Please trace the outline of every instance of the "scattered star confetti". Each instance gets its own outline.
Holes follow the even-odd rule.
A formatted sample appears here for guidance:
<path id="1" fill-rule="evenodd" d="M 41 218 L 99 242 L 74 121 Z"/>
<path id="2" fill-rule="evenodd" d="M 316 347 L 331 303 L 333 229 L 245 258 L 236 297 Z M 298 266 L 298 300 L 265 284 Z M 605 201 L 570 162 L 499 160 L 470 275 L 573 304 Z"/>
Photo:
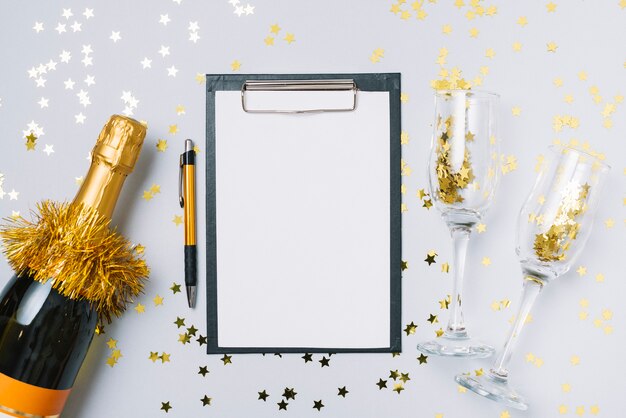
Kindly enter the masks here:
<path id="1" fill-rule="evenodd" d="M 177 226 L 181 225 L 183 223 L 183 219 L 182 215 L 174 215 L 172 222 Z"/>
<path id="2" fill-rule="evenodd" d="M 317 411 L 321 411 L 321 407 L 322 409 L 324 406 L 322 402 L 322 400 L 318 400 L 320 401 L 314 401 L 314 403 L 313 408 L 319 410 Z"/>
<path id="3" fill-rule="evenodd" d="M 231 356 L 224 354 L 224 356 L 220 359 L 222 360 L 224 365 L 231 364 L 232 364 L 232 356 Z"/>
<path id="4" fill-rule="evenodd" d="M 165 402 L 161 402 L 161 404 L 162 404 L 160 409 L 165 411 L 167 414 L 171 408 L 172 410 L 172 408 L 169 401 Z"/>

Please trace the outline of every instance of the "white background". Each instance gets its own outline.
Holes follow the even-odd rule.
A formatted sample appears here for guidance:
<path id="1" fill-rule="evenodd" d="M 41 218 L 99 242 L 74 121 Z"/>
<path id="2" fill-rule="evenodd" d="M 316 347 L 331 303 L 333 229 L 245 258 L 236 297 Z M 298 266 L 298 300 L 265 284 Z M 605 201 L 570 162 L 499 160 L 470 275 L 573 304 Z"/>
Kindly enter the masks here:
<path id="1" fill-rule="evenodd" d="M 626 36 L 626 10 L 616 1 L 555 0 L 556 12 L 548 13 L 545 1 L 482 3 L 497 6 L 497 14 L 467 19 L 470 1 L 459 9 L 449 1 L 424 2 L 425 20 L 417 20 L 409 2 L 400 6 L 412 15 L 407 21 L 390 12 L 391 1 L 251 1 L 255 13 L 238 17 L 232 4 L 222 1 L 60 2 L 1 0 L 0 5 L 0 170 L 4 175 L 4 192 L 19 191 L 18 200 L 0 199 L 0 215 L 25 214 L 42 198 L 67 199 L 76 192 L 75 180 L 88 169 L 87 155 L 108 115 L 124 111 L 123 92 L 130 92 L 139 101 L 133 115 L 149 122 L 148 136 L 138 166 L 125 186 L 114 221 L 126 236 L 145 245 L 152 278 L 138 302 L 147 306 L 144 315 L 130 310 L 94 341 L 66 409 L 65 417 L 266 417 L 281 416 L 384 417 L 501 417 L 506 408 L 468 393 L 459 393 L 452 379 L 454 373 L 489 367 L 489 360 L 453 361 L 429 357 L 427 364 L 418 365 L 415 345 L 445 325 L 446 314 L 437 303 L 450 292 L 451 274 L 441 273 L 441 263 L 451 262 L 451 245 L 447 229 L 434 209 L 426 210 L 415 193 L 426 186 L 426 166 L 434 104 L 430 81 L 438 77 L 440 48 L 447 48 L 446 68 L 459 67 L 470 81 L 481 74 L 480 67 L 489 67 L 481 87 L 501 94 L 502 153 L 516 158 L 518 168 L 505 176 L 485 221 L 487 232 L 474 235 L 470 243 L 464 306 L 470 332 L 499 347 L 518 301 L 522 281 L 514 249 L 515 218 L 533 182 L 536 159 L 556 139 L 566 142 L 576 139 L 605 154 L 613 167 L 588 247 L 573 269 L 583 266 L 588 272 L 581 277 L 574 270 L 546 288 L 540 297 L 511 365 L 512 382 L 532 405 L 528 412 L 509 411 L 511 417 L 557 417 L 561 405 L 567 407 L 566 416 L 575 416 L 579 406 L 587 417 L 597 404 L 600 416 L 617 417 L 622 411 L 624 324 L 624 172 L 625 104 L 618 104 L 609 130 L 603 126 L 602 110 L 619 94 L 626 94 L 623 40 Z M 240 72 L 402 72 L 402 90 L 409 98 L 402 106 L 402 128 L 411 138 L 401 151 L 412 173 L 404 177 L 403 249 L 410 268 L 403 273 L 403 324 L 418 323 L 416 334 L 403 337 L 403 354 L 332 355 L 329 367 L 320 368 L 320 355 L 306 365 L 299 355 L 235 355 L 227 366 L 216 356 L 207 356 L 196 342 L 184 346 L 177 341 L 180 330 L 172 323 L 179 315 L 206 334 L 204 284 L 200 283 L 198 308 L 189 311 L 184 295 L 169 292 L 172 281 L 183 283 L 182 228 L 172 222 L 173 215 L 183 215 L 177 200 L 178 160 L 186 136 L 200 142 L 200 174 L 204 171 L 205 91 L 195 80 L 196 73 L 229 73 L 234 60 L 241 62 Z M 25 150 L 23 132 L 32 120 L 45 129 L 34 152 Z M 580 118 L 580 128 L 553 132 L 553 117 L 571 115 Z M 123 356 L 114 368 L 106 366 L 107 338 L 115 338 Z M 56 60 L 56 69 L 44 73 L 45 87 L 38 87 L 27 70 Z M 389 372 L 396 369 L 411 376 L 401 394 L 393 392 Z M 294 388 L 298 395 L 283 412 L 277 406 L 285 387 Z M 172 354 L 170 363 L 148 361 L 150 350 Z M 264 44 L 273 23 L 282 27 L 272 47 Z M 141 195 L 155 183 L 162 191 L 146 202 Z M 597 328 L 593 323 L 608 308 L 614 317 Z M 491 310 L 492 302 L 511 299 L 511 307 L 498 311 Z M 189 23 L 197 21 L 199 41 L 190 41 Z M 82 48 L 91 45 L 92 65 L 85 66 Z M 4 260 L 0 264 L 0 282 L 12 275 Z M 157 139 L 168 139 L 169 148 L 163 153 L 156 152 Z M 431 249 L 439 254 L 431 268 L 423 260 Z M 544 361 L 540 368 L 524 359 L 528 352 Z M 376 48 L 385 50 L 378 63 L 369 61 Z M 163 306 L 155 307 L 151 300 L 158 294 L 165 298 Z M 596 86 L 602 99 L 596 104 L 589 89 Z M 256 398 L 263 389 L 271 395 L 266 404 Z M 63 49 L 71 53 L 70 63 L 59 62 Z M 90 104 L 80 104 L 80 89 L 88 93 Z M 387 378 L 389 389 L 378 390 L 376 381 Z M 205 394 L 213 399 L 211 406 L 202 407 L 200 400 Z M 160 408 L 166 400 L 174 407 L 167 416 Z M 350 390 L 345 399 L 336 395 L 338 386 Z M 321 412 L 311 408 L 315 399 L 326 405 Z M 204 378 L 196 372 L 206 364 L 211 372 Z M 43 154 L 45 144 L 54 145 L 54 155 Z M 431 325 L 427 315 L 438 314 L 440 323 Z M 296 36 L 292 45 L 283 40 L 288 32 Z M 550 41 L 559 46 L 554 54 L 546 50 Z M 76 83 L 72 91 L 64 88 L 69 77 Z M 65 34 L 54 31 L 59 23 L 67 25 Z M 87 117 L 83 125 L 75 122 L 79 112 Z M 74 16 L 63 18 L 63 9 L 71 8 Z M 120 32 L 121 41 L 110 40 L 113 31 Z M 569 359 L 578 355 L 581 363 L 573 367 Z M 177 115 L 176 105 L 185 105 L 185 114 Z M 178 134 L 168 134 L 169 126 L 177 124 Z M 83 16 L 84 8 L 92 8 L 94 17 Z M 39 34 L 33 28 L 38 21 L 45 27 Z M 603 326 L 613 326 L 613 334 L 605 335 Z M 477 38 L 469 37 L 471 27 L 479 30 Z M 492 261 L 487 268 L 480 263 L 484 256 Z M 158 54 L 162 46 L 169 47 L 169 55 Z M 496 53 L 492 59 L 485 56 L 488 47 Z M 603 223 L 610 218 L 616 223 L 611 229 Z M 149 68 L 142 68 L 144 58 L 152 60 Z M 49 99 L 47 108 L 39 104 L 41 97 Z M 525 27 L 516 23 L 521 16 L 527 19 Z M 513 50 L 515 41 L 522 45 L 520 53 Z M 587 320 L 578 319 L 581 311 L 588 313 Z M 97 84 L 84 83 L 90 74 Z M 168 25 L 158 22 L 167 13 Z M 448 23 L 453 32 L 441 33 Z M 80 31 L 70 28 L 77 21 Z"/>

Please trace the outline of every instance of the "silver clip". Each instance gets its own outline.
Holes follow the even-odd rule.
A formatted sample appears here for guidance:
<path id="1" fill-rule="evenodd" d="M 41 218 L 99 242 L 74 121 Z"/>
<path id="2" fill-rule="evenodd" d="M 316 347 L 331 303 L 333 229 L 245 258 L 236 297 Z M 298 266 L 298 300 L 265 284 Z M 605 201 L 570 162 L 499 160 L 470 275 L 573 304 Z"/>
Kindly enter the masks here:
<path id="1" fill-rule="evenodd" d="M 350 79 L 339 79 L 335 80 L 248 80 L 243 83 L 241 89 L 241 103 L 243 111 L 247 113 L 282 113 L 291 114 L 312 113 L 335 112 L 346 112 L 355 111 L 357 104 L 357 94 L 358 88 L 355 81 Z M 352 91 L 353 95 L 352 106 L 338 109 L 330 108 L 326 108 L 299 110 L 282 110 L 278 109 L 256 110 L 248 108 L 246 104 L 246 91 Z"/>
<path id="2" fill-rule="evenodd" d="M 184 206 L 183 187 L 183 154 L 180 155 L 179 174 L 179 203 L 181 208 L 185 207 Z"/>

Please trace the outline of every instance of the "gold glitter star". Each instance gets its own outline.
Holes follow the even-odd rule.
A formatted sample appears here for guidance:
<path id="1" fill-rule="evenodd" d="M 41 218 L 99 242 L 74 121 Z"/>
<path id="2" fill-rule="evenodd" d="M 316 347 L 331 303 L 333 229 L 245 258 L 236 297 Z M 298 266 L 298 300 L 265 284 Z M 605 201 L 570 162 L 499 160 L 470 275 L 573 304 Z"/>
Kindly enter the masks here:
<path id="1" fill-rule="evenodd" d="M 441 337 L 444 333 L 443 329 L 441 328 L 435 331 L 436 335 L 437 338 Z"/>
<path id="2" fill-rule="evenodd" d="M 575 413 L 580 416 L 584 415 L 585 411 L 585 410 L 584 406 L 579 406 L 575 408 Z"/>
<path id="3" fill-rule="evenodd" d="M 338 388 L 338 396 L 341 396 L 345 398 L 346 396 L 349 392 L 346 388 L 346 386 L 341 387 L 343 388 Z"/>
<path id="4" fill-rule="evenodd" d="M 179 334 L 179 337 L 178 342 L 181 342 L 183 345 L 189 343 L 191 338 L 189 334 L 187 333 L 182 333 L 184 334 Z"/>
<path id="5" fill-rule="evenodd" d="M 157 361 L 159 358 L 158 352 L 150 352 L 149 358 L 153 363 Z"/>
<path id="6" fill-rule="evenodd" d="M 375 384 L 379 387 L 379 390 L 382 390 L 383 388 L 387 388 L 386 383 L 387 385 L 387 381 L 379 378 L 379 382 Z"/>
<path id="7" fill-rule="evenodd" d="M 605 277 L 602 273 L 598 273 L 595 277 L 596 282 L 604 282 L 605 278 Z"/>
<path id="8" fill-rule="evenodd" d="M 449 267 L 450 269 L 449 263 L 446 262 L 441 265 L 441 271 L 445 273 L 449 273 Z"/>
<path id="9" fill-rule="evenodd" d="M 494 57 L 495 57 L 495 50 L 494 52 L 493 48 L 488 48 L 485 53 L 485 57 L 490 59 Z"/>
<path id="10" fill-rule="evenodd" d="M 482 223 L 478 223 L 476 226 L 476 229 L 478 233 L 483 233 L 485 232 L 487 227 L 486 225 Z"/>
<path id="11" fill-rule="evenodd" d="M 284 39 L 288 44 L 290 44 L 295 41 L 295 35 L 292 33 L 287 33 Z"/>
<path id="12" fill-rule="evenodd" d="M 401 271 L 404 271 L 408 269 L 408 261 L 406 261 L 402 260 L 401 263 Z"/>
<path id="13" fill-rule="evenodd" d="M 104 325 L 98 324 L 95 329 L 95 333 L 96 335 L 100 335 L 105 333 L 104 329 Z"/>
<path id="14" fill-rule="evenodd" d="M 232 356 L 231 356 L 224 354 L 224 356 L 220 359 L 222 360 L 224 365 L 231 364 L 232 364 Z"/>
<path id="15" fill-rule="evenodd" d="M 512 108 L 512 115 L 515 116 L 520 116 L 521 114 L 521 108 L 517 106 L 516 106 Z"/>
<path id="16" fill-rule="evenodd" d="M 417 358 L 417 359 L 419 362 L 419 364 L 423 364 L 427 363 L 428 356 L 426 356 L 422 353 L 420 353 L 420 354 Z"/>
<path id="17" fill-rule="evenodd" d="M 167 414 L 171 408 L 172 410 L 172 408 L 169 401 L 165 402 L 161 402 L 162 404 L 162 405 L 160 409 L 165 411 Z"/>
<path id="18" fill-rule="evenodd" d="M 140 314 L 145 312 L 145 306 L 140 303 L 138 303 L 136 307 L 133 309 L 138 313 Z"/>
<path id="19" fill-rule="evenodd" d="M 594 405 L 590 406 L 590 411 L 589 409 L 590 414 L 595 415 L 597 415 L 599 412 L 599 407 L 597 405 Z"/>
<path id="20" fill-rule="evenodd" d="M 426 259 L 424 260 L 429 266 L 434 263 L 436 263 L 435 257 L 437 256 L 437 253 L 433 251 L 432 251 L 428 253 Z"/>
<path id="21" fill-rule="evenodd" d="M 319 363 L 320 363 L 322 368 L 325 367 L 329 367 L 329 358 L 326 358 L 324 355 L 320 361 L 319 359 Z"/>
<path id="22" fill-rule="evenodd" d="M 424 207 L 427 209 L 431 209 L 429 208 L 432 207 L 432 201 L 429 199 L 424 199 L 423 206 Z"/>
<path id="23" fill-rule="evenodd" d="M 178 133 L 179 129 L 177 125 L 178 124 L 168 125 L 168 133 L 174 135 Z"/>
<path id="24" fill-rule="evenodd" d="M 185 326 L 185 319 L 183 318 L 177 317 L 177 318 L 174 322 L 175 325 L 177 325 L 177 328 L 180 328 Z"/>
<path id="25" fill-rule="evenodd" d="M 558 409 L 559 414 L 566 414 L 568 411 L 568 407 L 565 405 L 561 404 Z"/>
<path id="26" fill-rule="evenodd" d="M 165 152 L 165 151 L 167 148 L 167 140 L 165 139 L 159 139 L 157 142 L 157 150 L 160 152 Z"/>
<path id="27" fill-rule="evenodd" d="M 117 345 L 117 341 L 111 338 L 106 342 L 106 343 L 109 349 L 115 349 Z"/>
<path id="28" fill-rule="evenodd" d="M 122 355 L 121 351 L 118 349 L 114 349 L 111 354 L 111 358 L 114 358 L 116 361 L 117 362 Z"/>
<path id="29" fill-rule="evenodd" d="M 552 12 L 556 12 L 557 5 L 555 4 L 556 3 L 550 2 L 546 5 L 547 11 L 548 13 Z"/>
<path id="30" fill-rule="evenodd" d="M 484 372 L 482 368 L 478 369 L 477 369 L 474 371 L 476 376 L 480 376 L 484 374 Z"/>
<path id="31" fill-rule="evenodd" d="M 144 191 L 143 194 L 142 198 L 146 200 L 147 201 L 151 200 L 153 198 L 153 194 L 149 191 Z"/>
<path id="32" fill-rule="evenodd" d="M 276 404 L 279 406 L 279 410 L 287 410 L 288 403 L 283 400 L 282 400 Z"/>
<path id="33" fill-rule="evenodd" d="M 517 24 L 523 27 L 527 25 L 528 23 L 528 21 L 526 17 L 524 16 L 518 17 Z"/>
<path id="34" fill-rule="evenodd" d="M 314 399 L 314 404 L 313 408 L 318 410 L 319 412 L 324 406 L 321 399 L 319 401 L 315 401 Z"/>
<path id="35" fill-rule="evenodd" d="M 262 401 L 266 402 L 266 400 L 269 396 L 269 394 L 267 394 L 266 390 L 261 391 L 263 392 L 258 392 L 258 400 L 264 400 Z"/>
<path id="36" fill-rule="evenodd" d="M 409 324 L 408 324 L 404 330 L 405 331 L 407 336 L 410 335 L 415 334 L 417 327 L 417 326 L 413 321 Z"/>
<path id="37" fill-rule="evenodd" d="M 157 294 L 153 299 L 153 302 L 155 306 L 163 305 L 163 297 L 162 297 Z"/>
<path id="38" fill-rule="evenodd" d="M 270 32 L 273 34 L 277 35 L 280 31 L 281 29 L 279 25 L 278 24 L 274 24 L 270 26 Z"/>
<path id="39" fill-rule="evenodd" d="M 264 40 L 265 45 L 268 46 L 273 46 L 274 44 L 274 37 L 271 36 L 267 36 Z"/>
<path id="40" fill-rule="evenodd" d="M 173 293 L 174 294 L 181 292 L 181 285 L 174 282 L 170 289 Z"/>
<path id="41" fill-rule="evenodd" d="M 177 226 L 181 225 L 183 222 L 183 217 L 180 215 L 174 215 L 172 222 Z"/>
<path id="42" fill-rule="evenodd" d="M 142 245 L 141 244 L 137 244 L 134 249 L 137 254 L 144 254 L 145 251 L 145 247 Z"/>
<path id="43" fill-rule="evenodd" d="M 159 357 L 159 358 L 162 362 L 162 364 L 163 364 L 170 361 L 170 354 L 163 352 Z"/>
<path id="44" fill-rule="evenodd" d="M 555 53 L 558 47 L 558 45 L 554 42 L 549 42 L 547 45 L 547 51 Z"/>
<path id="45" fill-rule="evenodd" d="M 150 189 L 150 191 L 153 195 L 156 194 L 160 193 L 160 185 L 154 184 L 153 184 Z"/>
<path id="46" fill-rule="evenodd" d="M 479 34 L 479 30 L 478 29 L 474 27 L 469 30 L 470 36 L 472 38 L 477 38 Z"/>
<path id="47" fill-rule="evenodd" d="M 426 320 L 432 324 L 437 323 L 438 323 L 437 315 L 429 314 L 429 318 Z"/>
<path id="48" fill-rule="evenodd" d="M 409 143 L 409 135 L 406 131 L 402 131 L 401 134 L 400 138 L 401 140 L 401 145 L 405 145 Z"/>
<path id="49" fill-rule="evenodd" d="M 195 81 L 200 85 L 205 83 L 206 82 L 206 78 L 205 74 L 201 73 L 197 73 L 195 76 Z"/>
<path id="50" fill-rule="evenodd" d="M 583 276 L 587 274 L 587 270 L 586 267 L 585 267 L 581 265 L 581 267 L 580 265 L 576 271 L 579 275 L 579 276 Z"/>
<path id="51" fill-rule="evenodd" d="M 394 379 L 392 380 L 396 381 L 396 379 L 400 377 L 400 374 L 398 370 L 396 369 L 395 371 L 391 370 L 390 369 L 390 373 L 389 378 Z"/>
<path id="52" fill-rule="evenodd" d="M 395 383 L 394 386 L 393 391 L 396 391 L 399 395 L 400 393 L 400 392 L 404 390 L 403 384 L 401 383 Z"/>
<path id="53" fill-rule="evenodd" d="M 567 383 L 561 385 L 562 391 L 565 393 L 569 393 L 571 390 L 571 385 Z"/>
<path id="54" fill-rule="evenodd" d="M 510 413 L 506 410 L 504 411 L 500 414 L 500 418 L 508 418 L 512 417 L 510 415 Z"/>
<path id="55" fill-rule="evenodd" d="M 112 357 L 108 357 L 105 363 L 111 367 L 115 367 L 114 366 L 117 362 L 117 360 Z"/>
<path id="56" fill-rule="evenodd" d="M 574 355 L 570 357 L 570 363 L 574 366 L 579 365 L 580 363 L 580 357 L 576 355 Z"/>
<path id="57" fill-rule="evenodd" d="M 485 266 L 489 266 L 491 263 L 491 261 L 489 257 L 483 257 L 482 261 L 480 262 Z"/>
<path id="58" fill-rule="evenodd" d="M 607 229 L 613 228 L 615 223 L 613 219 L 612 218 L 608 218 L 608 219 L 604 221 L 604 223 Z"/>
<path id="59" fill-rule="evenodd" d="M 206 395 L 204 395 L 204 397 L 199 400 L 202 402 L 203 406 L 211 405 L 211 402 L 212 398 L 210 398 Z"/>
<path id="60" fill-rule="evenodd" d="M 401 373 L 401 377 L 398 379 L 400 380 L 404 383 L 405 383 L 410 380 L 409 373 Z"/>
<path id="61" fill-rule="evenodd" d="M 407 93 L 402 92 L 400 95 L 400 99 L 402 103 L 408 103 L 409 99 L 409 94 Z"/>

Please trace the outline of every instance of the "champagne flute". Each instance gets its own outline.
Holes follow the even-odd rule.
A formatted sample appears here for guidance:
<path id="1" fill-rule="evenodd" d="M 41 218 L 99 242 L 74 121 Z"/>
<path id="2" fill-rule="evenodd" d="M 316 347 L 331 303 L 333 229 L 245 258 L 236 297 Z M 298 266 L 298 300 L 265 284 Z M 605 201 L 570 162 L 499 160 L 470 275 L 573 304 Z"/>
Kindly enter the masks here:
<path id="1" fill-rule="evenodd" d="M 435 92 L 435 123 L 429 162 L 429 184 L 430 196 L 450 230 L 454 249 L 454 261 L 453 265 L 454 287 L 449 306 L 450 316 L 448 324 L 442 337 L 418 344 L 417 349 L 426 354 L 456 357 L 477 358 L 488 357 L 494 352 L 493 348 L 470 337 L 466 329 L 461 306 L 462 300 L 461 296 L 465 261 L 470 234 L 473 226 L 481 220 L 492 200 L 498 181 L 498 148 L 496 112 L 499 96 L 493 93 L 465 90 L 447 90 Z"/>
<path id="2" fill-rule="evenodd" d="M 479 376 L 457 375 L 455 379 L 459 384 L 483 396 L 517 409 L 526 410 L 528 405 L 522 397 L 508 385 L 508 366 L 513 350 L 528 314 L 543 286 L 567 272 L 583 249 L 592 229 L 593 216 L 598 206 L 598 199 L 601 187 L 610 167 L 592 155 L 569 148 L 551 147 L 551 157 L 543 161 L 535 185 L 521 210 L 518 220 L 516 251 L 520 260 L 524 279 L 521 304 L 504 346 L 489 373 Z"/>

